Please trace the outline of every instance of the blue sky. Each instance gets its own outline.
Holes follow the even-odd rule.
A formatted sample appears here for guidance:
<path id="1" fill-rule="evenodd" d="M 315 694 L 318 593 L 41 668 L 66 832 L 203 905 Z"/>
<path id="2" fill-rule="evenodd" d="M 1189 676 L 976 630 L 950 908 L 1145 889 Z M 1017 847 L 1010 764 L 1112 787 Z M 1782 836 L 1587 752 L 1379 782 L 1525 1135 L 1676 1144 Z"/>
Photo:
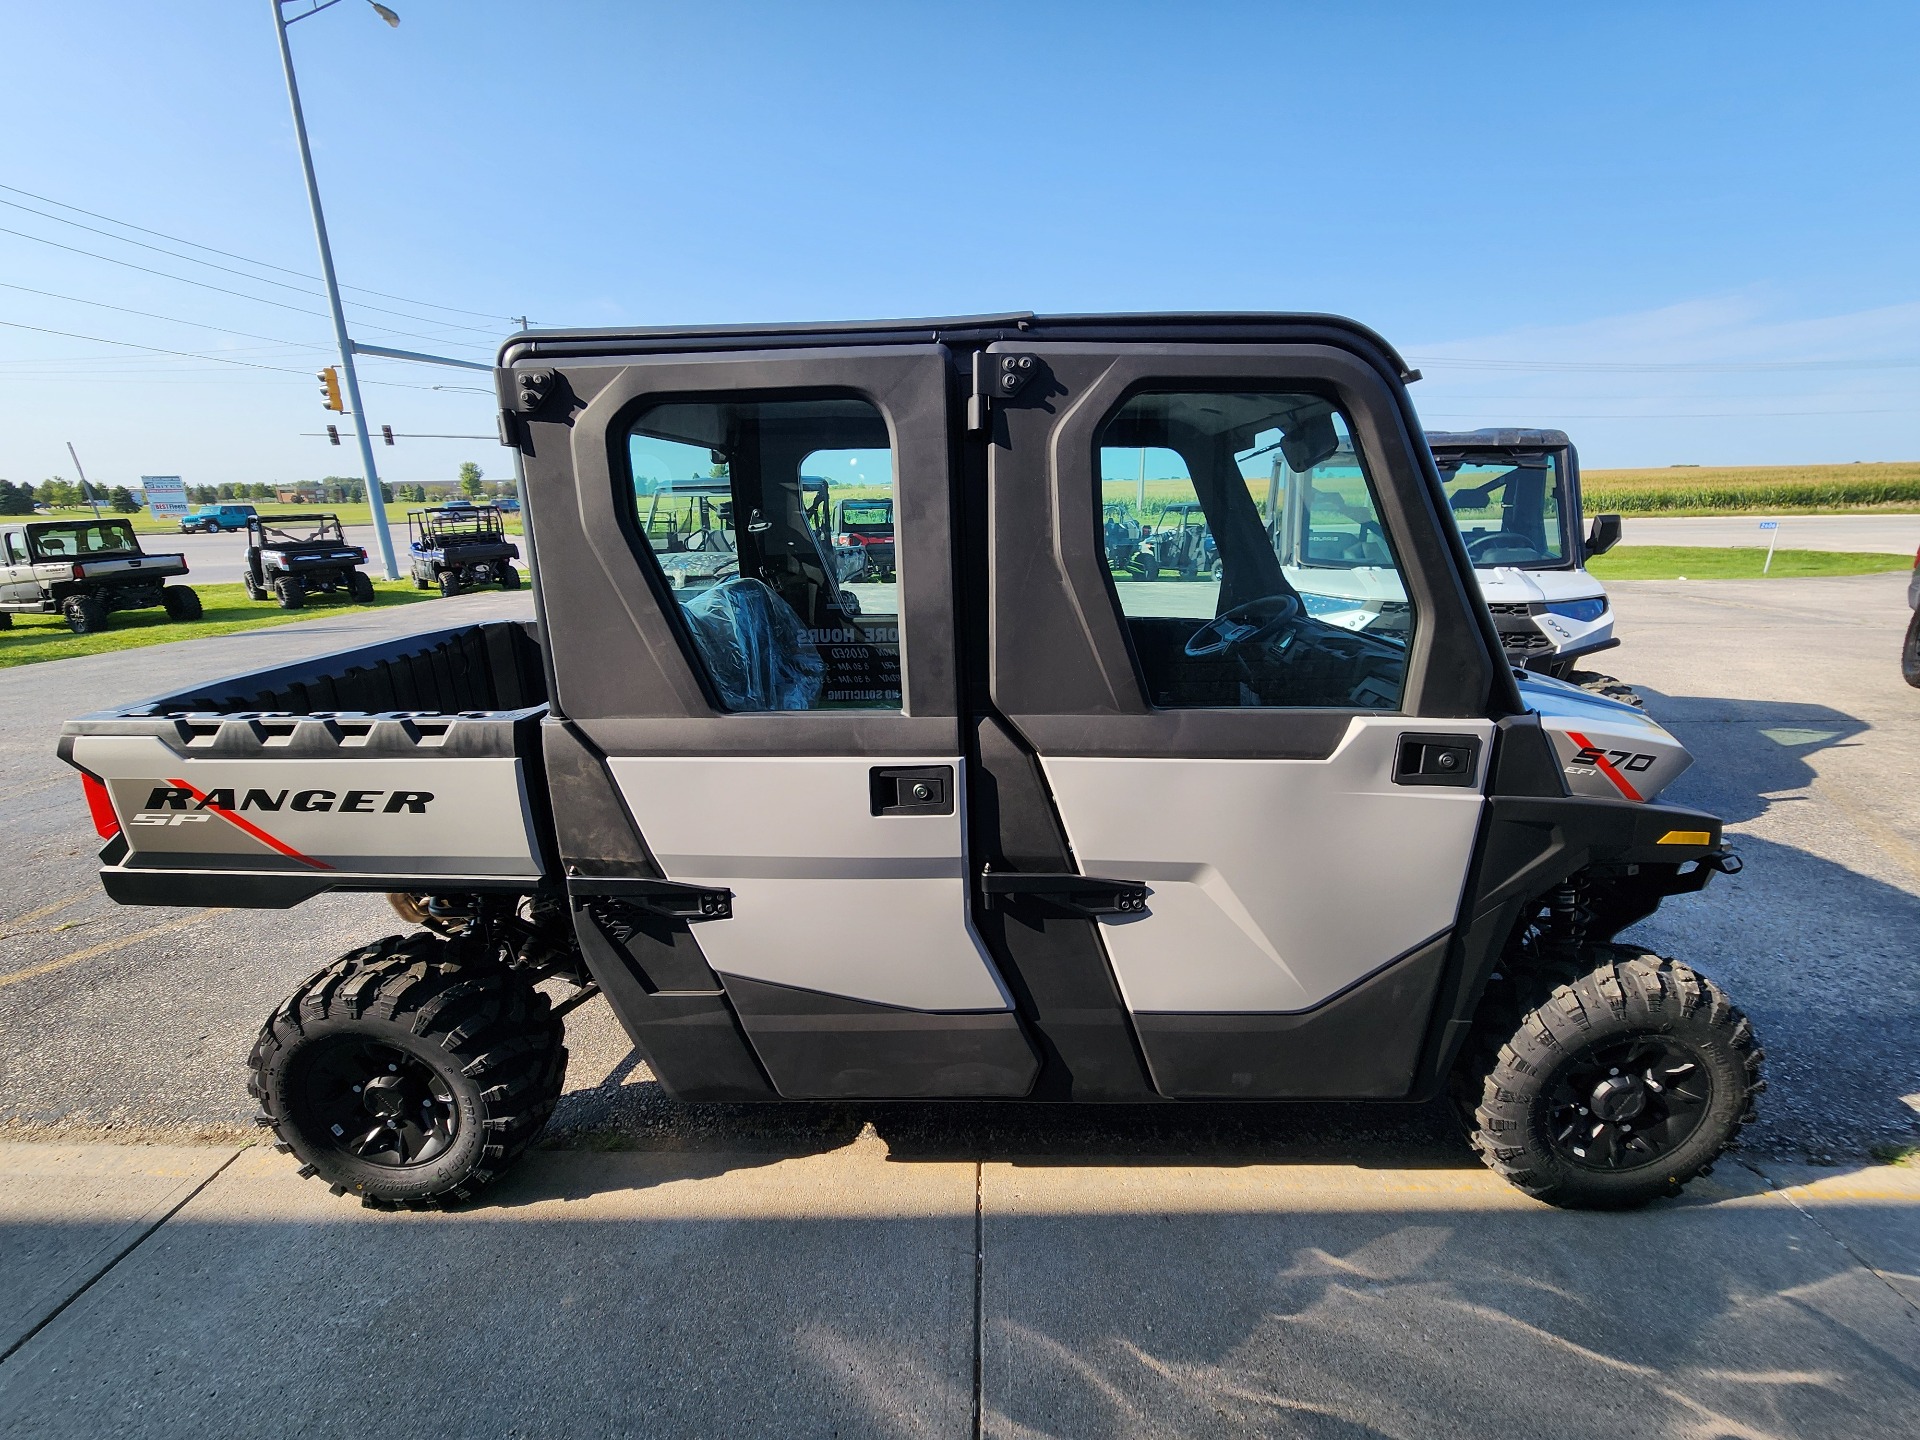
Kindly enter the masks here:
<path id="1" fill-rule="evenodd" d="M 361 339 L 486 359 L 514 314 L 557 325 L 1139 308 L 1330 310 L 1373 324 L 1426 370 L 1414 398 L 1432 427 L 1557 423 L 1574 433 L 1589 466 L 1920 459 L 1920 194 L 1913 85 L 1920 6 L 1541 5 L 719 4 L 396 0 L 398 31 L 348 0 L 292 31 L 342 281 L 407 299 L 356 312 Z M 329 449 L 311 371 L 328 360 L 319 299 L 161 255 L 15 208 L 21 204 L 174 250 L 184 247 L 43 204 L 22 191 L 305 273 L 314 253 L 266 0 L 107 5 L 14 5 L 0 18 L 0 118 L 13 141 L 1 174 L 0 234 L 1 319 L 90 340 L 0 326 L 0 477 L 71 476 L 69 439 L 97 482 L 176 472 L 197 483 L 356 473 L 353 448 Z M 368 362 L 369 417 L 403 432 L 489 435 L 490 404 L 461 373 Z M 463 458 L 504 476 L 507 458 L 488 440 L 413 440 L 378 454 L 393 481 L 450 477 Z M 46 239 L 281 302 L 265 305 L 52 247 Z M 249 369 L 102 345 L 103 338 L 284 368 Z M 312 282 L 190 251 L 297 288 Z"/>

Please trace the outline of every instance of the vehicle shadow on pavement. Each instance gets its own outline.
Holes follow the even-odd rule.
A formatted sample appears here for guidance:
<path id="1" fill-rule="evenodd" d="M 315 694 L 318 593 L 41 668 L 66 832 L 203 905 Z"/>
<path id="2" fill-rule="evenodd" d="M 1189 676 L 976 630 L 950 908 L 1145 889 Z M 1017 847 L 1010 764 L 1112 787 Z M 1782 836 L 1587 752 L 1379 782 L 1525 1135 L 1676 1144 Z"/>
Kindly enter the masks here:
<path id="1" fill-rule="evenodd" d="M 1664 799 L 1705 809 L 1732 825 L 1755 819 L 1777 803 L 1793 803 L 1817 778 L 1808 758 L 1826 749 L 1857 745 L 1872 727 L 1866 722 L 1828 706 L 1795 702 L 1680 696 L 1638 686 L 1649 714 L 1677 734 L 1697 760 Z"/>

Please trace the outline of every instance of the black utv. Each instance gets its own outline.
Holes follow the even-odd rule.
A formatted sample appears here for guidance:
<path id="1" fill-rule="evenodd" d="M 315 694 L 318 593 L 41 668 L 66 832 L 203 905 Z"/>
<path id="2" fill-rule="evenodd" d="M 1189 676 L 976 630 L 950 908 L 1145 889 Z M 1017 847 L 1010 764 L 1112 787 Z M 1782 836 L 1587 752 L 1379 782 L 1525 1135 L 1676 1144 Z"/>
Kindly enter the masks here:
<path id="1" fill-rule="evenodd" d="M 462 503 L 409 512 L 411 578 L 421 591 L 437 585 L 444 595 L 452 595 L 475 584 L 496 583 L 504 590 L 518 589 L 521 577 L 510 561 L 519 557 L 519 549 L 507 539 L 501 514 L 497 506 Z"/>
<path id="2" fill-rule="evenodd" d="M 310 595 L 344 593 L 357 603 L 372 603 L 375 597 L 372 580 L 359 568 L 368 559 L 365 549 L 348 543 L 336 515 L 328 513 L 248 517 L 248 544 L 242 581 L 250 600 L 273 599 L 283 609 L 300 609 Z"/>

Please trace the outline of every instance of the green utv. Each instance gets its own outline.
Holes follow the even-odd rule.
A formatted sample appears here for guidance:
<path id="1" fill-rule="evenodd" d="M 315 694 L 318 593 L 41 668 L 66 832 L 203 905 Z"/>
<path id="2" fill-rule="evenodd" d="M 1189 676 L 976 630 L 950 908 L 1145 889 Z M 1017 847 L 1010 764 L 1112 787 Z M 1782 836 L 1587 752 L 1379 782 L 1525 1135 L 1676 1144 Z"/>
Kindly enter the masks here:
<path id="1" fill-rule="evenodd" d="M 1524 1191 L 1559 1205 L 1620 1207 L 1675 1193 L 1733 1143 L 1763 1085 L 1753 1029 L 1712 980 L 1617 937 L 1663 902 L 1738 868 L 1715 817 L 1658 802 L 1691 757 L 1645 713 L 1507 665 L 1392 349 L 1367 329 L 1329 316 L 1003 316 L 913 322 L 518 334 L 497 370 L 503 439 L 521 450 L 538 622 L 472 624 L 212 683 L 68 723 L 60 753 L 85 776 L 108 893 L 127 904 L 287 907 L 332 890 L 386 891 L 417 926 L 320 967 L 267 1018 L 250 1061 L 262 1121 L 308 1173 L 373 1205 L 456 1202 L 503 1173 L 540 1130 L 563 1090 L 563 1013 L 604 995 L 667 1091 L 689 1101 L 1413 1101 L 1449 1096 L 1482 1159 Z M 1161 498 L 1200 507 L 1219 565 L 1198 578 L 1114 574 L 1102 476 L 1137 474 L 1143 448 L 1179 459 Z M 807 476 L 851 474 L 893 503 L 895 567 L 850 604 L 808 512 Z M 696 587 L 672 583 L 644 516 L 659 492 L 723 484 L 728 573 Z M 1286 566 L 1274 540 L 1278 514 L 1293 513 L 1320 554 L 1364 566 L 1383 603 L 1356 612 L 1337 565 Z M 536 982 L 572 986 L 557 1006 Z"/>

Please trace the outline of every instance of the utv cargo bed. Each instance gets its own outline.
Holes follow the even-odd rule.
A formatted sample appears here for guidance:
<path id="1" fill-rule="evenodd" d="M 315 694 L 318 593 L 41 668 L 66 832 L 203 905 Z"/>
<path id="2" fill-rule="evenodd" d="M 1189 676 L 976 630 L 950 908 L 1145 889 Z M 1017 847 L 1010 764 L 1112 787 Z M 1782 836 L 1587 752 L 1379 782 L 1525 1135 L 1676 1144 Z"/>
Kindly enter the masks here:
<path id="1" fill-rule="evenodd" d="M 546 866 L 545 810 L 529 789 L 540 784 L 539 729 L 547 699 L 539 643 L 531 625 L 495 621 L 433 632 L 222 680 L 72 721 L 61 741 L 61 756 L 83 771 L 98 827 L 110 838 L 102 853 L 104 886 L 123 904 L 291 906 L 326 890 L 534 890 Z"/>

